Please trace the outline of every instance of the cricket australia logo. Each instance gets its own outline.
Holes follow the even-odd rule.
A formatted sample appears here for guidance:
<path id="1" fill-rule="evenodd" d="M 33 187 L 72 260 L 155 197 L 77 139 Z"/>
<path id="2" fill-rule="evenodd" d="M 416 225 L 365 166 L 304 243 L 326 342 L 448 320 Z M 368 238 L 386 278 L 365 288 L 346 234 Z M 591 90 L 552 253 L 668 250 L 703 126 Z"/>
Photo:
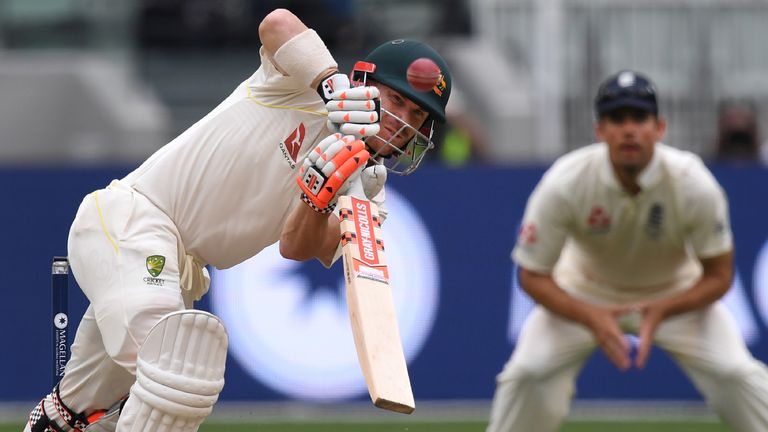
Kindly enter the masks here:
<path id="1" fill-rule="evenodd" d="M 163 286 L 165 281 L 164 279 L 158 278 L 158 276 L 162 273 L 164 266 L 166 260 L 164 256 L 158 255 L 154 255 L 146 257 L 146 266 L 148 273 L 153 277 L 146 277 L 142 280 L 150 285 L 154 285 Z"/>
<path id="2" fill-rule="evenodd" d="M 164 267 L 165 261 L 165 257 L 160 255 L 153 255 L 146 258 L 146 267 L 149 273 L 154 277 L 156 277 L 160 275 Z"/>
<path id="3" fill-rule="evenodd" d="M 281 142 L 279 146 L 284 158 L 288 163 L 291 169 L 295 169 L 296 164 L 299 151 L 303 143 L 306 132 L 305 126 L 301 122 L 298 127 L 291 132 L 286 139 Z"/>
<path id="4" fill-rule="evenodd" d="M 432 88 L 432 91 L 439 96 L 442 97 L 444 91 L 446 90 L 447 86 L 444 74 L 440 73 L 439 78 L 436 85 Z"/>

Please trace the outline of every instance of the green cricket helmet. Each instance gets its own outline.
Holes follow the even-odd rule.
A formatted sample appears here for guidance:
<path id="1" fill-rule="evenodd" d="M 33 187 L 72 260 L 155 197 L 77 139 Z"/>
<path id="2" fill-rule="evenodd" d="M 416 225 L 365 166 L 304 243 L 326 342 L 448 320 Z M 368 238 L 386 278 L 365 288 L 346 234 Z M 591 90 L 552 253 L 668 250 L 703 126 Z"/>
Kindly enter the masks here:
<path id="1" fill-rule="evenodd" d="M 364 61 L 375 65 L 375 70 L 369 75 L 374 79 L 396 90 L 430 113 L 432 117 L 441 123 L 445 122 L 445 108 L 450 95 L 451 87 L 451 76 L 445 61 L 433 48 L 426 44 L 411 40 L 398 39 L 383 44 L 371 51 Z M 420 58 L 427 58 L 432 60 L 439 66 L 442 76 L 438 83 L 431 91 L 421 92 L 414 89 L 407 81 L 407 70 L 410 64 Z"/>
<path id="2" fill-rule="evenodd" d="M 452 78 L 445 60 L 431 47 L 424 43 L 412 40 L 398 39 L 383 44 L 371 51 L 364 60 L 356 63 L 351 75 L 352 85 L 364 85 L 367 79 L 371 78 L 395 90 L 428 112 L 429 116 L 423 125 L 414 127 L 385 109 L 381 110 L 401 121 L 401 127 L 398 133 L 406 129 L 412 129 L 415 137 L 401 148 L 380 137 L 387 145 L 394 148 L 392 155 L 384 156 L 375 153 L 371 159 L 385 166 L 390 172 L 405 175 L 416 169 L 428 150 L 435 148 L 432 139 L 435 120 L 444 124 L 446 120 L 445 109 L 451 92 Z M 435 86 L 430 90 L 425 92 L 414 89 L 407 81 L 407 69 L 418 58 L 429 58 L 440 68 L 440 76 Z"/>

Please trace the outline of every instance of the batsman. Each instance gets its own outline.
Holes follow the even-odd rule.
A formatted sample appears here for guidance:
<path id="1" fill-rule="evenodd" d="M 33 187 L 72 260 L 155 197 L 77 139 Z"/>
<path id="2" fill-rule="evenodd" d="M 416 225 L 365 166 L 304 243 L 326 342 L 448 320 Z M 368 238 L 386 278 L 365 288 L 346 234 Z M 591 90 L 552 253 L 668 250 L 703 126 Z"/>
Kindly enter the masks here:
<path id="1" fill-rule="evenodd" d="M 384 188 L 387 172 L 410 174 L 434 145 L 431 137 L 435 122 L 445 122 L 445 107 L 451 91 L 451 77 L 444 59 L 426 43 L 398 39 L 375 48 L 349 75 L 338 73 L 337 64 L 318 35 L 287 10 L 278 9 L 268 14 L 259 25 L 261 66 L 212 111 L 126 176 L 84 197 L 69 232 L 68 253 L 73 274 L 90 302 L 75 336 L 71 357 L 61 381 L 32 411 L 24 431 L 155 431 L 194 432 L 210 413 L 223 387 L 228 338 L 222 322 L 214 315 L 191 308 L 207 291 L 210 283 L 205 265 L 226 269 L 244 261 L 279 240 L 281 255 L 294 260 L 318 259 L 328 267 L 341 255 L 339 221 L 333 207 L 341 193 L 375 202 L 385 217 Z M 440 69 L 440 79 L 427 91 L 416 90 L 407 83 L 407 67 L 418 58 L 430 58 Z"/>

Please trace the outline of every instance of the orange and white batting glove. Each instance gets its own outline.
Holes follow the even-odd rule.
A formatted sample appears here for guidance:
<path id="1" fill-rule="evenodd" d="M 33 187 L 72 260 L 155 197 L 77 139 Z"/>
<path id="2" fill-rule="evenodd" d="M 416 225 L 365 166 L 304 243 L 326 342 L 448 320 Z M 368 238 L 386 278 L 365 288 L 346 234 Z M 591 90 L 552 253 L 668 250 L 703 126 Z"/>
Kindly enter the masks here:
<path id="1" fill-rule="evenodd" d="M 329 213 L 333 211 L 338 196 L 348 188 L 350 180 L 356 178 L 364 168 L 370 156 L 362 141 L 352 136 L 343 136 L 338 133 L 330 136 L 320 141 L 304 160 L 297 176 L 297 182 L 302 191 L 301 199 L 314 210 L 320 213 Z"/>
<path id="2" fill-rule="evenodd" d="M 350 88 L 349 79 L 345 74 L 334 74 L 321 82 L 322 91 L 321 95 L 326 102 L 326 108 L 328 112 L 327 126 L 330 131 L 354 136 L 360 138 L 376 135 L 379 131 L 380 93 L 376 87 L 368 86 Z"/>

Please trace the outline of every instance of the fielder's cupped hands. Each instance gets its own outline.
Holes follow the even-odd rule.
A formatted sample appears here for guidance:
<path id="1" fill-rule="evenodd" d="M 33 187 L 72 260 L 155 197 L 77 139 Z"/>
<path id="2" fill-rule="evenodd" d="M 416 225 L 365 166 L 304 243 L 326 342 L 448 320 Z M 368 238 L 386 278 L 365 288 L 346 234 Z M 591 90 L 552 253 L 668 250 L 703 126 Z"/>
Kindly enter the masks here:
<path id="1" fill-rule="evenodd" d="M 597 343 L 607 357 L 619 370 L 624 371 L 628 370 L 631 365 L 631 361 L 630 357 L 631 347 L 618 323 L 618 318 L 629 311 L 628 307 L 618 306 L 605 306 L 591 305 L 592 309 L 589 314 L 588 327 L 593 334 Z"/>
<path id="2" fill-rule="evenodd" d="M 635 361 L 635 366 L 640 369 L 644 368 L 648 359 L 656 331 L 659 325 L 666 317 L 666 310 L 663 302 L 657 301 L 637 304 L 632 306 L 631 310 L 640 314 L 639 339 L 639 344 Z"/>

